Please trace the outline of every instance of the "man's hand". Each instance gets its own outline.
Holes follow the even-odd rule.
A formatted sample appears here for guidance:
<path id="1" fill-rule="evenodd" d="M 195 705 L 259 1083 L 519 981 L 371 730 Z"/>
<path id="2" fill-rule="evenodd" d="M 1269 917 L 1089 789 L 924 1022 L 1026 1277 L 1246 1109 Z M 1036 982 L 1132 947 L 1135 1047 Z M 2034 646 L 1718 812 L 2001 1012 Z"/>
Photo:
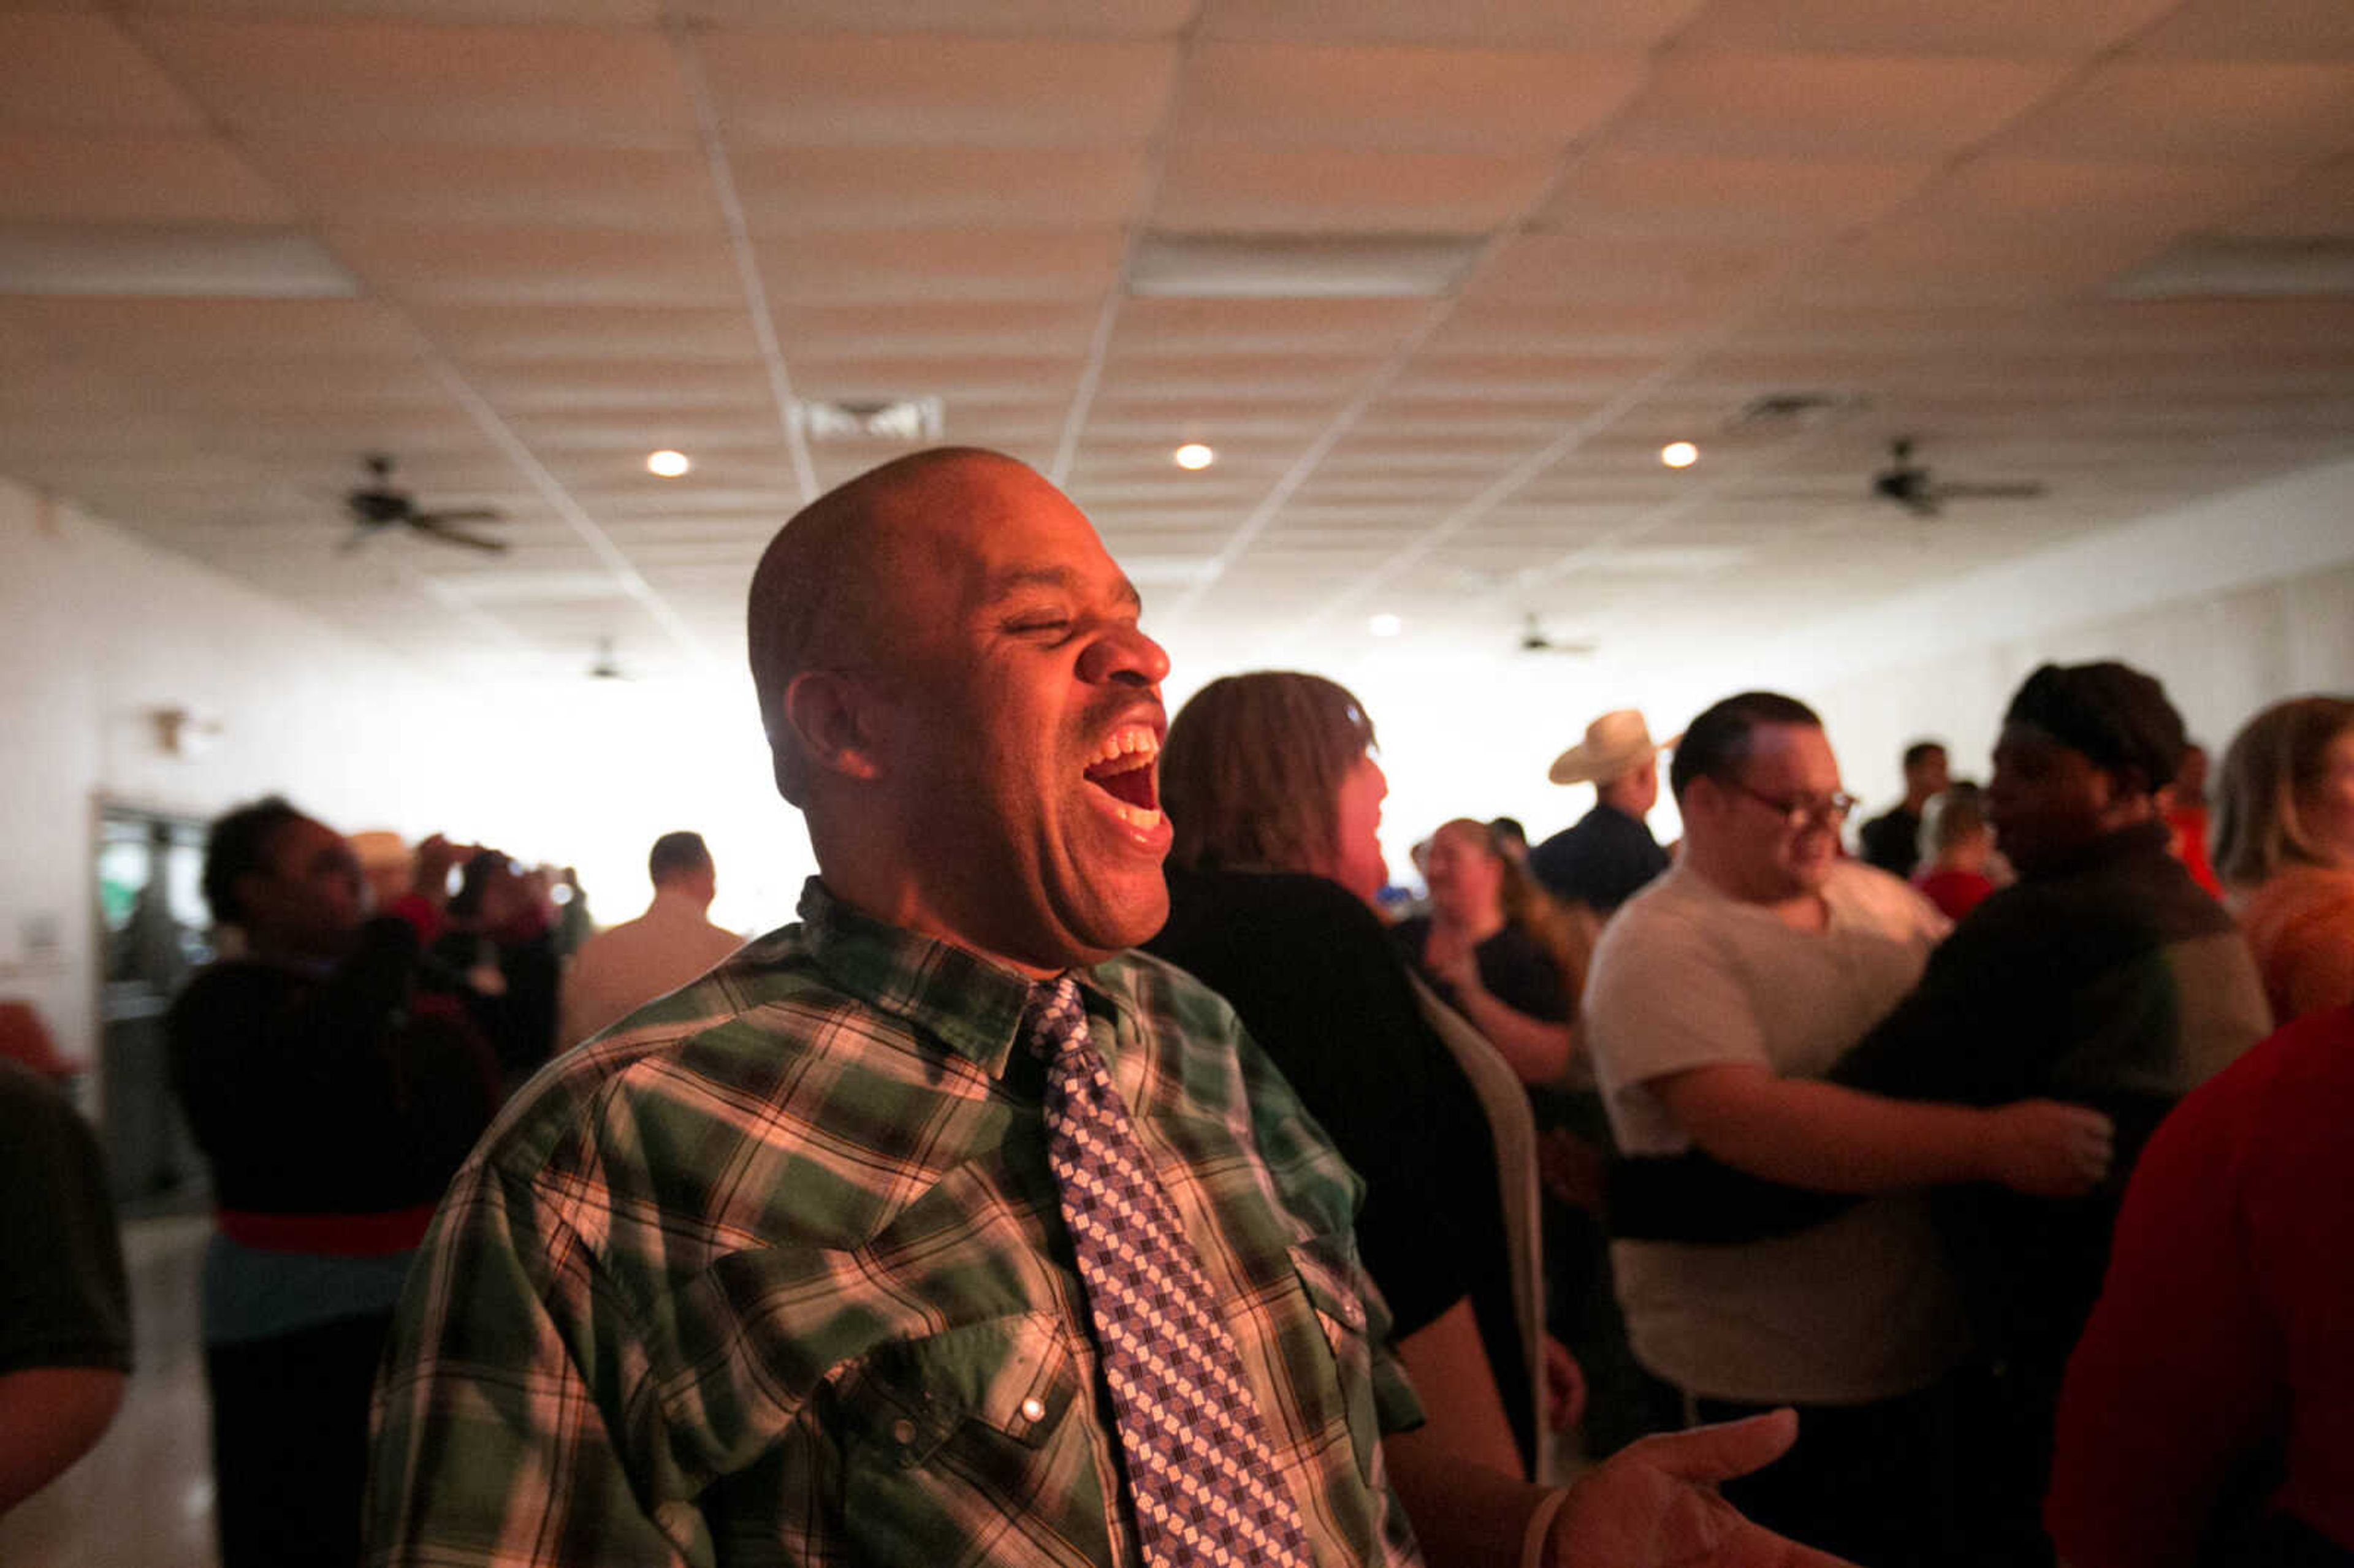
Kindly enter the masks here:
<path id="1" fill-rule="evenodd" d="M 1621 1451 L 1572 1486 L 1547 1534 L 1543 1568 L 1660 1568 L 1686 1564 L 1732 1568 L 1840 1568 L 1842 1560 L 1769 1532 L 1743 1517 L 1716 1493 L 1714 1483 L 1755 1470 L 1785 1453 L 1797 1437 L 1797 1415 L 1786 1410 L 1734 1423 L 1643 1438 Z"/>
<path id="2" fill-rule="evenodd" d="M 1995 1132 L 1988 1166 L 1990 1178 L 2020 1192 L 2044 1197 L 2073 1197 L 2091 1191 L 2107 1173 L 2114 1157 L 2114 1125 L 2107 1116 L 2086 1107 L 2041 1099 L 2016 1102 L 1988 1113 Z"/>
<path id="3" fill-rule="evenodd" d="M 1558 1435 L 1571 1431 L 1582 1418 L 1587 1404 L 1587 1385 L 1581 1368 L 1568 1348 L 1549 1333 L 1542 1340 L 1545 1425 Z"/>

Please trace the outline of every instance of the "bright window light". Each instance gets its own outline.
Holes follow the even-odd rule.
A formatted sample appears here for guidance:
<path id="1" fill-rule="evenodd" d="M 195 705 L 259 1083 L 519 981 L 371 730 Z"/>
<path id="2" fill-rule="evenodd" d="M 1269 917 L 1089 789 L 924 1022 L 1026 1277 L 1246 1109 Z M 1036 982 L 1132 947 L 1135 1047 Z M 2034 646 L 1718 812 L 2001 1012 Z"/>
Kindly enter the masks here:
<path id="1" fill-rule="evenodd" d="M 1373 636 L 1383 638 L 1393 638 L 1398 636 L 1403 629 L 1403 620 L 1397 614 L 1384 612 L 1373 615 L 1369 620 L 1368 628 Z"/>
<path id="2" fill-rule="evenodd" d="M 1214 462 L 1216 454 L 1210 446 L 1198 442 L 1188 442 L 1176 449 L 1173 459 L 1179 467 L 1191 471 L 1204 470 Z"/>
<path id="3" fill-rule="evenodd" d="M 652 452 L 646 460 L 646 468 L 654 475 L 665 478 L 676 478 L 685 475 L 692 467 L 691 460 L 682 452 L 666 449 Z"/>
<path id="4" fill-rule="evenodd" d="M 1671 468 L 1680 469 L 1691 466 L 1698 461 L 1700 454 L 1699 450 L 1693 442 L 1679 440 L 1664 446 L 1659 454 L 1662 463 Z"/>

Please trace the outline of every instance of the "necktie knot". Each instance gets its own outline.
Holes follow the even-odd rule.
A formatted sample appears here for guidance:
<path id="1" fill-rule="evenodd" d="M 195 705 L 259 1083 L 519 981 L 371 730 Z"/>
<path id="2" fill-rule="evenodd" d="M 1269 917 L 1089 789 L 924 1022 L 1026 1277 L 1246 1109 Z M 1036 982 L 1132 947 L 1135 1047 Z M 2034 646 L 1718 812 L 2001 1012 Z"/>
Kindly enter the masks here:
<path id="1" fill-rule="evenodd" d="M 1066 1050 L 1086 1040 L 1087 1027 L 1084 1001 L 1074 976 L 1065 972 L 1050 981 L 1039 981 L 1032 987 L 1023 1021 L 1023 1038 L 1029 1049 L 1042 1060 L 1051 1064 Z"/>

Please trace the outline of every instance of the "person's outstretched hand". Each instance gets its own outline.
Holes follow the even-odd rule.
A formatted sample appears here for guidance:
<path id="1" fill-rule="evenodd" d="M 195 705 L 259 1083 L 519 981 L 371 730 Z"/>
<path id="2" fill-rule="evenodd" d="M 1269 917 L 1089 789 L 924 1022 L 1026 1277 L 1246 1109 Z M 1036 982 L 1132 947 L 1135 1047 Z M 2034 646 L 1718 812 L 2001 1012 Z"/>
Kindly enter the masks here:
<path id="1" fill-rule="evenodd" d="M 1716 1494 L 1715 1483 L 1755 1470 L 1782 1455 L 1797 1438 L 1796 1413 L 1784 1410 L 1732 1423 L 1647 1437 L 1628 1446 L 1572 1486 L 1550 1529 L 1544 1560 L 1547 1568 L 1668 1568 L 1671 1565 L 1710 1565 L 1713 1568 L 1843 1568 L 1843 1560 L 1772 1533 L 1744 1518 Z"/>

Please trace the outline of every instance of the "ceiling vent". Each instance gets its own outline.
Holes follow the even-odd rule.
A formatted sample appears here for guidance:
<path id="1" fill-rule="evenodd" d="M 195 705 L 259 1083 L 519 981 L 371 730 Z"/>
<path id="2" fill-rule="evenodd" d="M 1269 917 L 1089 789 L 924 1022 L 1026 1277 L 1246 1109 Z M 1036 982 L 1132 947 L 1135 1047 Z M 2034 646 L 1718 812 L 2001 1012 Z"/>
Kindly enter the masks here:
<path id="1" fill-rule="evenodd" d="M 812 442 L 848 441 L 928 444 L 938 440 L 943 429 L 943 405 L 938 396 L 895 399 L 865 398 L 797 401 L 791 409 L 795 426 Z"/>

